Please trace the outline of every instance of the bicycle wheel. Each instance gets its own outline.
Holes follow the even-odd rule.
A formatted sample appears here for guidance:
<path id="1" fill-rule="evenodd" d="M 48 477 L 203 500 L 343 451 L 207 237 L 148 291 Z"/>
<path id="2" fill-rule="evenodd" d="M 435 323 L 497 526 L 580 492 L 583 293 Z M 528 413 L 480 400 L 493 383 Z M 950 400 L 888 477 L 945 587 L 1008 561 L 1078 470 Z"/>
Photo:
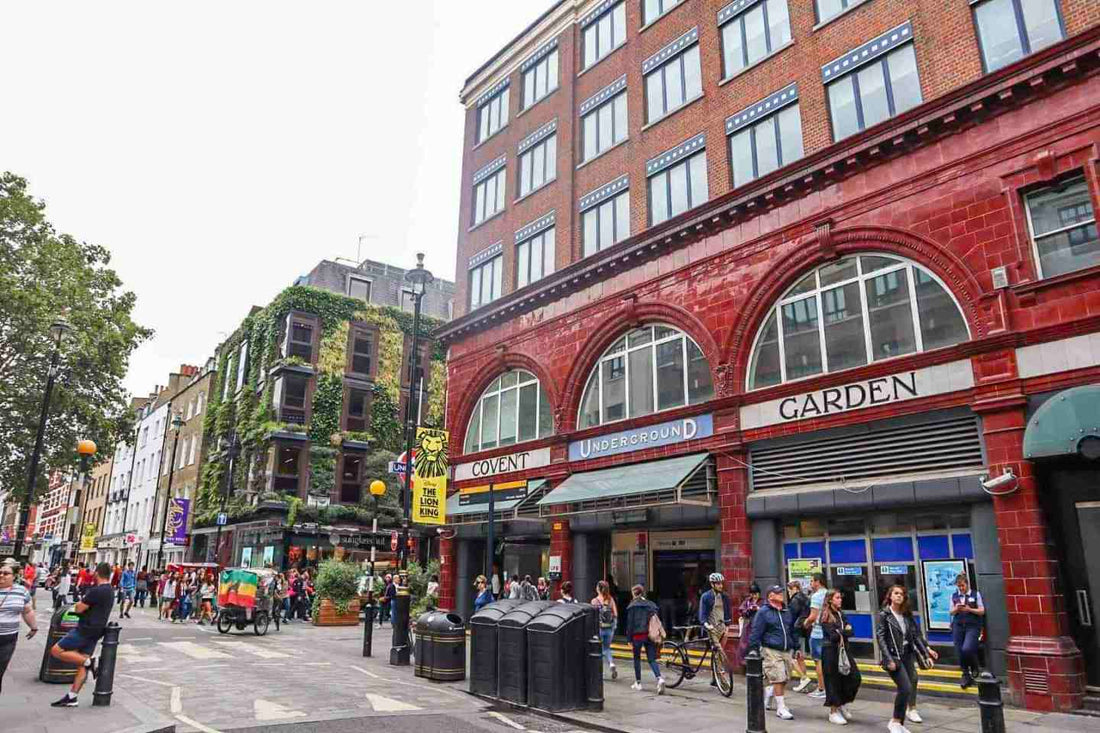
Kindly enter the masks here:
<path id="1" fill-rule="evenodd" d="M 269 615 L 263 611 L 258 611 L 254 619 L 254 631 L 255 635 L 260 636 L 266 635 L 269 627 L 270 619 Z"/>
<path id="2" fill-rule="evenodd" d="M 682 643 L 672 642 L 666 642 L 665 646 L 669 647 L 669 656 L 664 659 L 665 666 L 668 671 L 665 686 L 670 689 L 678 687 L 684 679 L 689 669 L 689 662 L 687 651 Z"/>
<path id="3" fill-rule="evenodd" d="M 231 628 L 232 622 L 224 610 L 217 616 L 217 628 L 220 634 L 227 634 Z"/>
<path id="4" fill-rule="evenodd" d="M 732 676 L 729 668 L 727 656 L 721 647 L 715 647 L 713 651 L 711 662 L 712 672 L 713 678 L 717 688 L 722 695 L 726 697 L 731 697 L 733 690 L 733 685 Z"/>

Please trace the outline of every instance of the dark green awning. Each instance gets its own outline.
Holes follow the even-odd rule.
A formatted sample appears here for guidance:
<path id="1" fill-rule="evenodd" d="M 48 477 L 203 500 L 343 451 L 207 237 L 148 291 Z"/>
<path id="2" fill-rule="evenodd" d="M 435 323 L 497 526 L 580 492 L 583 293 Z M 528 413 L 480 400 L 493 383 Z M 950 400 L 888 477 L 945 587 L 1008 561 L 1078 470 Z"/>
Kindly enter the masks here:
<path id="1" fill-rule="evenodd" d="M 1025 459 L 1076 455 L 1080 452 L 1084 453 L 1085 446 L 1100 443 L 1100 385 L 1087 385 L 1066 390 L 1051 397 L 1035 412 L 1029 421 L 1024 435 L 1023 448 Z M 1086 452 L 1091 458 L 1095 448 Z"/>
<path id="2" fill-rule="evenodd" d="M 710 505 L 712 494 L 716 494 L 716 481 L 714 469 L 708 453 L 691 455 L 573 474 L 538 502 L 544 516 L 591 511 L 684 503 Z"/>

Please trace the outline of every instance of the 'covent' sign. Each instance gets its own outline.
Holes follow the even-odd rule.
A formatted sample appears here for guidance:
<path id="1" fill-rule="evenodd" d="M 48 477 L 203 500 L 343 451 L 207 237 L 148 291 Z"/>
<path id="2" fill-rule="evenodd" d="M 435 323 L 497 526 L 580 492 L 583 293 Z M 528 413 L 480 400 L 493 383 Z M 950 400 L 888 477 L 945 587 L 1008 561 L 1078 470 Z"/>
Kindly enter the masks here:
<path id="1" fill-rule="evenodd" d="M 550 462 L 550 447 L 518 452 L 456 465 L 454 480 L 459 481 L 477 478 L 484 478 L 506 473 L 547 466 Z"/>

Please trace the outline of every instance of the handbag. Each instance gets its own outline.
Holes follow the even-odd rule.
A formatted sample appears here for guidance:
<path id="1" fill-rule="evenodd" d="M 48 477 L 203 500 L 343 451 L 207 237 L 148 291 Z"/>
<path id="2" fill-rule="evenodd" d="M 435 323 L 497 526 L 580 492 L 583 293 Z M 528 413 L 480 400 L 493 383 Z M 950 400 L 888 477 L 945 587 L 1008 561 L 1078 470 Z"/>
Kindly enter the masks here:
<path id="1" fill-rule="evenodd" d="M 666 631 L 656 613 L 649 616 L 648 627 L 648 639 L 659 646 L 664 642 L 667 637 Z"/>
<path id="2" fill-rule="evenodd" d="M 848 652 L 846 644 L 842 642 L 838 647 L 838 670 L 841 675 L 846 676 L 850 675 L 852 670 L 852 664 Z"/>

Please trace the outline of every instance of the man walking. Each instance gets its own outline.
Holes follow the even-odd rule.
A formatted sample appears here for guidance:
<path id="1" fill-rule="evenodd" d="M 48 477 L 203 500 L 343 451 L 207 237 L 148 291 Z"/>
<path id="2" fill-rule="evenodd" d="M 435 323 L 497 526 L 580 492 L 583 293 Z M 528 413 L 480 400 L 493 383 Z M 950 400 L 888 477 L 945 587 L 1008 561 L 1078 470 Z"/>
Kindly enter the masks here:
<path id="1" fill-rule="evenodd" d="M 761 607 L 754 616 L 748 645 L 750 649 L 760 649 L 763 659 L 763 670 L 766 681 L 771 687 L 772 692 L 765 688 L 765 710 L 770 706 L 770 699 L 773 695 L 777 704 L 777 717 L 788 721 L 794 717 L 785 704 L 784 694 L 786 684 L 790 677 L 793 664 L 793 635 L 791 629 L 792 620 L 789 611 L 784 606 L 784 590 L 782 586 L 774 585 L 767 590 L 767 604 Z"/>
<path id="2" fill-rule="evenodd" d="M 65 696 L 50 705 L 54 707 L 78 707 L 78 695 L 84 684 L 89 669 L 95 676 L 98 672 L 93 655 L 96 645 L 104 633 L 113 608 L 114 595 L 111 583 L 112 570 L 110 564 L 103 562 L 96 567 L 96 583 L 87 590 L 81 600 L 72 608 L 80 617 L 77 628 L 71 631 L 51 648 L 51 656 L 60 661 L 76 665 L 77 669 L 72 686 Z"/>
<path id="3" fill-rule="evenodd" d="M 823 700 L 826 696 L 824 681 L 822 659 L 822 647 L 824 640 L 824 634 L 820 622 L 821 615 L 826 593 L 825 585 L 826 581 L 824 574 L 819 572 L 812 575 L 810 586 L 811 591 L 810 606 L 810 611 L 804 622 L 803 629 L 811 629 L 809 640 L 811 656 L 815 661 L 817 680 L 817 689 L 808 695 L 812 698 Z"/>
<path id="4" fill-rule="evenodd" d="M 120 618 L 131 618 L 129 611 L 133 606 L 135 597 L 136 583 L 136 576 L 134 570 L 134 564 L 132 561 L 127 563 L 126 569 L 122 572 L 119 585 L 121 598 L 120 611 Z"/>
<path id="5" fill-rule="evenodd" d="M 800 674 L 801 682 L 794 688 L 795 692 L 804 692 L 812 683 L 807 672 L 804 655 L 805 651 L 803 641 L 805 635 L 802 630 L 804 621 L 810 612 L 810 600 L 801 590 L 801 581 L 792 578 L 787 584 L 788 598 L 787 605 L 792 617 L 792 629 L 795 642 L 794 658 L 796 667 Z"/>

